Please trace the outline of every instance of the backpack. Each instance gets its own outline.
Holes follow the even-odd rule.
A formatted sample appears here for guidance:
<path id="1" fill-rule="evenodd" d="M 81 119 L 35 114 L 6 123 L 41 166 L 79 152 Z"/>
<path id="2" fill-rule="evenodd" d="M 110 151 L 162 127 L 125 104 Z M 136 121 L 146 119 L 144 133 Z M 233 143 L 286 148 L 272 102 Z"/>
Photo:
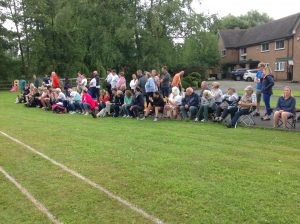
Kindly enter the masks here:
<path id="1" fill-rule="evenodd" d="M 64 113 L 65 111 L 65 107 L 61 105 L 57 104 L 53 104 L 52 107 L 52 112 L 55 113 Z"/>

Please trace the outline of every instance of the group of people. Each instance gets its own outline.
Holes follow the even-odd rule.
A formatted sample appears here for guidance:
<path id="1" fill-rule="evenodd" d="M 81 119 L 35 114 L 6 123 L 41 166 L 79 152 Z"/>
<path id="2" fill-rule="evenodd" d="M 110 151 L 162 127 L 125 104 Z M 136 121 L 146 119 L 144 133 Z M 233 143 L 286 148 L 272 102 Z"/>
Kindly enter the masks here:
<path id="1" fill-rule="evenodd" d="M 117 74 L 116 70 L 108 70 L 106 79 L 104 84 L 105 88 L 100 89 L 100 79 L 97 71 L 92 72 L 92 80 L 88 83 L 87 79 L 84 74 L 78 71 L 76 83 L 77 86 L 73 88 L 66 78 L 62 91 L 57 74 L 53 71 L 49 79 L 44 79 L 42 85 L 38 86 L 33 82 L 28 86 L 26 85 L 22 94 L 17 99 L 18 103 L 24 102 L 25 105 L 32 107 L 38 107 L 62 113 L 68 113 L 73 114 L 78 113 L 86 115 L 91 114 L 94 118 L 107 116 L 118 117 L 144 119 L 152 115 L 155 122 L 162 118 L 191 120 L 205 122 L 210 119 L 215 122 L 222 122 L 228 115 L 232 116 L 230 122 L 227 122 L 227 127 L 231 128 L 236 126 L 240 116 L 248 114 L 256 111 L 255 115 L 260 115 L 260 100 L 262 94 L 266 108 L 266 113 L 261 119 L 265 121 L 269 120 L 273 111 L 270 106 L 270 98 L 274 81 L 269 69 L 261 63 L 255 80 L 256 84 L 256 93 L 252 86 L 247 86 L 243 95 L 240 97 L 234 88 L 228 88 L 226 93 L 223 93 L 218 82 L 213 82 L 210 87 L 206 81 L 201 82 L 201 89 L 197 91 L 190 87 L 184 90 L 181 83 L 185 71 L 180 71 L 172 78 L 166 66 L 162 67 L 160 72 L 153 70 L 150 72 L 143 72 L 139 70 L 133 75 L 128 87 L 125 77 L 124 72 Z M 278 122 L 281 118 L 284 126 L 286 128 L 287 120 L 295 111 L 296 102 L 289 87 L 285 87 L 283 96 L 278 99 L 278 103 L 274 115 L 274 127 L 278 127 Z"/>

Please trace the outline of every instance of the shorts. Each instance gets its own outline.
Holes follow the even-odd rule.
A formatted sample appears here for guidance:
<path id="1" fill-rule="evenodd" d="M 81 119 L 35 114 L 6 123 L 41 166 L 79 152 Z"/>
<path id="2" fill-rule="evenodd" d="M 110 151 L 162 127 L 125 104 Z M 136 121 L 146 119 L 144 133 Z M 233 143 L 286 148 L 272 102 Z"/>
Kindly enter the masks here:
<path id="1" fill-rule="evenodd" d="M 259 102 L 260 104 L 261 100 L 262 95 L 261 90 L 256 90 L 256 98 L 258 104 Z"/>

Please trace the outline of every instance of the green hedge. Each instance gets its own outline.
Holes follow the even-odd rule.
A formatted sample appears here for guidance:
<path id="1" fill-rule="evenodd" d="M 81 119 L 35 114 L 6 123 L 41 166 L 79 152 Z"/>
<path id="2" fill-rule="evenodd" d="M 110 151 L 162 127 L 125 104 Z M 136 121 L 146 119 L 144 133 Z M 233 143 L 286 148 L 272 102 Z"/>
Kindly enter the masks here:
<path id="1" fill-rule="evenodd" d="M 193 72 L 187 75 L 184 75 L 184 78 L 182 80 L 182 84 L 183 88 L 192 87 L 196 88 L 200 87 L 201 82 L 205 80 L 205 74 L 201 74 L 197 72 Z"/>

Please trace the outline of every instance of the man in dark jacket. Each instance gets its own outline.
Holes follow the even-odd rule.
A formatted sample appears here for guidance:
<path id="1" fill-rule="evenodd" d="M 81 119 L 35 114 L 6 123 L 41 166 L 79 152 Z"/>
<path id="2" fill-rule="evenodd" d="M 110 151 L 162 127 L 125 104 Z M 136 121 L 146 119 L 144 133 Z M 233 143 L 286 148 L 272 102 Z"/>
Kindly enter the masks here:
<path id="1" fill-rule="evenodd" d="M 153 102 L 154 112 L 155 110 L 155 116 L 154 121 L 157 121 L 158 120 L 158 116 L 159 112 L 163 112 L 164 107 L 165 103 L 162 97 L 159 92 L 154 92 L 152 100 Z"/>
<path id="2" fill-rule="evenodd" d="M 168 97 L 169 95 L 170 82 L 171 78 L 170 74 L 169 74 L 167 66 L 163 66 L 162 69 L 162 74 L 160 82 L 161 82 L 161 90 L 163 97 Z"/>
<path id="3" fill-rule="evenodd" d="M 130 108 L 130 112 L 131 116 L 135 117 L 139 119 L 139 112 L 142 112 L 144 109 L 144 98 L 139 87 L 136 87 L 135 91 L 135 95 L 134 97 L 132 106 Z"/>
<path id="4" fill-rule="evenodd" d="M 189 116 L 189 119 L 193 119 L 195 116 L 197 112 L 199 104 L 199 96 L 195 93 L 191 87 L 190 87 L 186 89 L 186 95 L 183 99 L 182 101 L 182 105 L 180 107 L 180 111 L 183 119 L 187 119 Z"/>

